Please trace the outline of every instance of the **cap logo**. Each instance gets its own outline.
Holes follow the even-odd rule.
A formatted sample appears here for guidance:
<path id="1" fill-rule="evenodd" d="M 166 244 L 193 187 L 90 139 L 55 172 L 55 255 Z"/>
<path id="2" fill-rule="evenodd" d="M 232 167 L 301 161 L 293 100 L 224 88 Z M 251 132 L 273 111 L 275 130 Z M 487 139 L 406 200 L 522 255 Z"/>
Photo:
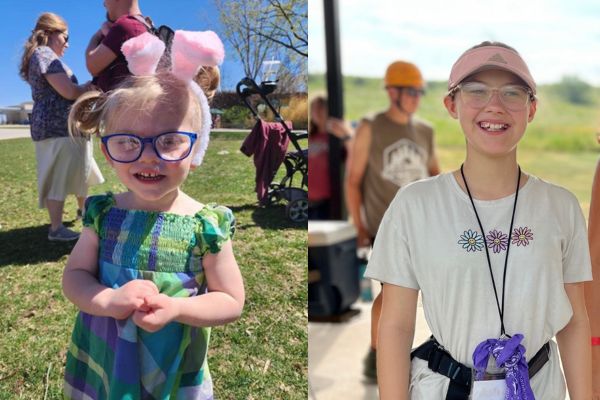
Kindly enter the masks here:
<path id="1" fill-rule="evenodd" d="M 508 62 L 504 60 L 504 59 L 498 52 L 488 59 L 488 62 L 495 62 L 504 64 L 508 64 Z"/>

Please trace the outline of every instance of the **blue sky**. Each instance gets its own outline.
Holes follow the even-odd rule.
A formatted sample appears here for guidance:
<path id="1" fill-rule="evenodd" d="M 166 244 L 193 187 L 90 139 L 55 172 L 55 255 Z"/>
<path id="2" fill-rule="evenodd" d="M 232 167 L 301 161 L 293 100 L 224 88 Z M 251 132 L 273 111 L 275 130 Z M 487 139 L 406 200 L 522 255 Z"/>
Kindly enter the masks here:
<path id="1" fill-rule="evenodd" d="M 452 64 L 464 50 L 484 40 L 495 40 L 504 42 L 516 48 L 526 60 L 535 79 L 540 83 L 556 82 L 566 75 L 576 76 L 600 87 L 600 0 L 425 0 L 409 1 L 387 0 L 338 0 L 339 7 L 342 62 L 343 73 L 347 75 L 377 77 L 382 77 L 388 64 L 397 59 L 411 60 L 420 66 L 427 80 L 447 80 Z M 309 0 L 309 73 L 320 73 L 326 70 L 323 24 L 323 0 Z"/>
<path id="2" fill-rule="evenodd" d="M 85 67 L 84 52 L 90 38 L 99 28 L 105 17 L 105 11 L 102 0 L 0 0 L 0 7 L 2 11 L 3 31 L 0 42 L 0 106 L 14 105 L 31 99 L 30 87 L 18 77 L 18 68 L 22 51 L 22 46 L 33 28 L 37 18 L 43 11 L 51 11 L 62 16 L 69 25 L 70 45 L 64 57 L 64 61 L 73 71 L 81 83 L 92 78 Z M 151 16 L 156 25 L 166 24 L 175 29 L 196 30 L 213 30 L 220 35 L 226 46 L 226 58 L 221 68 L 223 89 L 231 89 L 243 76 L 243 70 L 222 35 L 217 12 L 211 0 L 139 0 L 142 13 Z"/>

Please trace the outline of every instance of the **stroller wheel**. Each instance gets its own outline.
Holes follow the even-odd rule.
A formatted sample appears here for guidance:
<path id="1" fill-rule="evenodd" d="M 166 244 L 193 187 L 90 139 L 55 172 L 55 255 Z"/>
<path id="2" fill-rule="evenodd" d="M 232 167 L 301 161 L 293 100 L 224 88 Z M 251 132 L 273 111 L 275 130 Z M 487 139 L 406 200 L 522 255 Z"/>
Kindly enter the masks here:
<path id="1" fill-rule="evenodd" d="M 286 213 L 289 219 L 295 222 L 302 222 L 308 220 L 308 202 L 307 198 L 298 198 L 291 201 L 287 204 L 286 209 Z"/>

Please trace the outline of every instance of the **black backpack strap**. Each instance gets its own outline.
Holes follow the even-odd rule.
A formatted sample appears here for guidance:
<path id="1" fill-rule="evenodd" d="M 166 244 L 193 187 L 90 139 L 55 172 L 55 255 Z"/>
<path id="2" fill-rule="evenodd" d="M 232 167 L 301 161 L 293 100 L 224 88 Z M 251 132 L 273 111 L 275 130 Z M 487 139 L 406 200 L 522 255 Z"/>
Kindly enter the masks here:
<path id="1" fill-rule="evenodd" d="M 159 62 L 159 68 L 165 69 L 169 69 L 171 66 L 171 61 L 170 56 L 172 43 L 174 35 L 174 31 L 168 26 L 162 25 L 158 28 L 155 27 L 152 20 L 148 17 L 145 17 L 141 15 L 130 15 L 130 18 L 133 18 L 144 25 L 148 32 L 159 38 L 165 45 L 165 52 L 162 56 Z"/>
<path id="2" fill-rule="evenodd" d="M 130 17 L 136 20 L 145 26 L 148 32 L 157 35 L 157 29 L 155 28 L 151 19 L 143 16 L 143 15 L 136 14 L 134 15 L 130 15 Z"/>
<path id="3" fill-rule="evenodd" d="M 528 362 L 528 366 L 529 376 L 530 380 L 545 364 L 549 360 L 550 348 L 550 343 L 546 342 L 534 356 Z"/>
<path id="4" fill-rule="evenodd" d="M 173 39 L 174 35 L 174 31 L 170 27 L 165 25 L 161 25 L 157 30 L 156 28 L 156 36 L 160 39 L 165 43 L 167 49 L 171 49 Z"/>
<path id="5" fill-rule="evenodd" d="M 173 29 L 166 25 L 161 25 L 160 27 L 156 28 L 152 21 L 149 17 L 145 17 L 141 15 L 131 15 L 130 17 L 134 18 L 145 26 L 148 32 L 156 36 L 164 42 L 168 49 L 170 49 L 172 42 L 174 34 Z"/>
<path id="6" fill-rule="evenodd" d="M 428 367 L 433 371 L 441 374 L 451 379 L 445 400 L 468 400 L 471 389 L 471 382 L 472 378 L 471 369 L 463 364 L 453 359 L 451 355 L 432 337 L 431 339 L 415 349 L 411 353 L 411 359 L 415 357 L 428 361 Z"/>

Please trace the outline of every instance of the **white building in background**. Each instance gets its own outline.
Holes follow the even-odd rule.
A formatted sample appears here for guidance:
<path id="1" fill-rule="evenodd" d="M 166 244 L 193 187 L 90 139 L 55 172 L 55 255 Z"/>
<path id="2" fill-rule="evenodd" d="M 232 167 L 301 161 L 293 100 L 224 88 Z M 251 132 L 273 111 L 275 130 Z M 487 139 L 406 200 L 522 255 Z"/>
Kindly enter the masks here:
<path id="1" fill-rule="evenodd" d="M 0 107 L 0 124 L 29 124 L 33 105 L 33 101 L 28 101 L 15 106 Z"/>

